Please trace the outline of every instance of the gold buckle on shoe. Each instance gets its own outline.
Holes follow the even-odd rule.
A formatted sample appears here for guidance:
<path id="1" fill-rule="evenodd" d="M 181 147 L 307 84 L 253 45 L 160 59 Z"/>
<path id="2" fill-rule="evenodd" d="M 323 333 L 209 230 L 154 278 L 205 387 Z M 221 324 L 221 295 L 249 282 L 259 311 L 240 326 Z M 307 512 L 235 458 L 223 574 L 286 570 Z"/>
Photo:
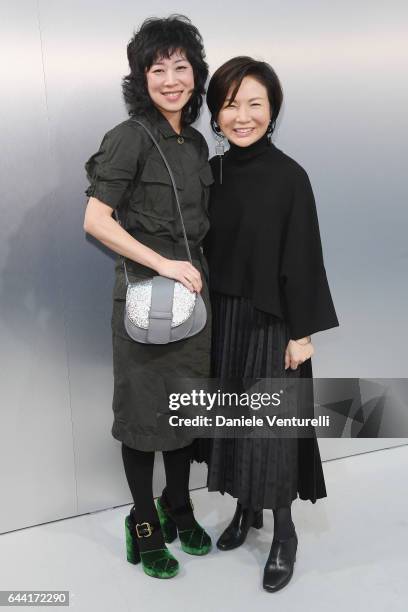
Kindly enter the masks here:
<path id="1" fill-rule="evenodd" d="M 138 538 L 145 537 L 149 537 L 153 534 L 153 529 L 149 522 L 142 522 L 144 523 L 137 524 L 135 525 L 136 533 Z M 146 533 L 142 533 L 139 531 L 139 527 L 143 528 L 143 529 L 149 531 Z"/>

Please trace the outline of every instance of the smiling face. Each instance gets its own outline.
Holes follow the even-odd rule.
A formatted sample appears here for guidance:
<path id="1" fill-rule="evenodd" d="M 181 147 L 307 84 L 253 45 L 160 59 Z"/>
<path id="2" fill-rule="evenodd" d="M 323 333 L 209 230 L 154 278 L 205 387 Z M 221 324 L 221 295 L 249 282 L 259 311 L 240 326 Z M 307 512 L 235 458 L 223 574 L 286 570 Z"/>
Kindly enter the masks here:
<path id="1" fill-rule="evenodd" d="M 254 143 L 266 133 L 271 117 L 271 110 L 266 87 L 250 75 L 243 78 L 235 99 L 231 102 L 231 97 L 234 87 L 229 91 L 223 106 L 218 114 L 217 121 L 221 130 L 229 141 L 238 146 L 245 147 Z"/>
<path id="2" fill-rule="evenodd" d="M 179 118 L 183 107 L 187 104 L 194 90 L 194 75 L 192 66 L 186 57 L 183 51 L 179 50 L 173 53 L 169 58 L 163 57 L 157 57 L 155 61 L 152 65 L 146 72 L 147 87 L 149 95 L 153 103 L 165 117 L 173 122 L 175 118 Z"/>

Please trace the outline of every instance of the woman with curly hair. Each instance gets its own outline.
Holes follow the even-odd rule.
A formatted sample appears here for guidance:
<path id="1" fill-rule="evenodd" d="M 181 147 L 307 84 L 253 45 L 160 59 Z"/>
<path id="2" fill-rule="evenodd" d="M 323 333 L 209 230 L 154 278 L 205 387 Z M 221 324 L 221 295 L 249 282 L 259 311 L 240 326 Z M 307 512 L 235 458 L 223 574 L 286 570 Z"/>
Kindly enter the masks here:
<path id="1" fill-rule="evenodd" d="M 178 573 L 179 565 L 165 545 L 179 535 L 183 551 L 196 555 L 208 554 L 212 540 L 195 519 L 189 493 L 190 461 L 195 458 L 191 439 L 168 425 L 168 385 L 177 377 L 195 378 L 209 376 L 210 329 L 211 321 L 206 273 L 207 265 L 200 246 L 209 227 L 207 211 L 210 185 L 213 181 L 208 159 L 208 148 L 204 137 L 191 126 L 200 112 L 208 70 L 201 34 L 185 16 L 173 15 L 165 19 L 152 18 L 145 21 L 127 45 L 130 74 L 123 79 L 123 93 L 131 117 L 106 133 L 98 150 L 85 165 L 90 184 L 86 192 L 89 197 L 83 229 L 126 260 L 128 279 L 134 281 L 149 278 L 157 274 L 180 282 L 191 291 L 200 292 L 207 307 L 208 319 L 203 330 L 190 338 L 166 344 L 144 344 L 134 341 L 128 336 L 124 324 L 126 281 L 120 257 L 116 261 L 111 324 L 112 330 L 114 384 L 112 436 L 121 441 L 124 467 L 134 504 L 125 521 L 127 558 L 132 564 L 141 561 L 147 575 L 167 579 Z M 135 119 L 150 130 L 164 153 L 174 175 L 193 262 L 187 261 L 182 229 L 169 174 L 157 149 L 147 132 Z M 166 488 L 154 507 L 152 481 L 155 453 L 162 450 L 166 476 Z M 121 211 L 121 225 L 111 217 L 114 211 Z"/>

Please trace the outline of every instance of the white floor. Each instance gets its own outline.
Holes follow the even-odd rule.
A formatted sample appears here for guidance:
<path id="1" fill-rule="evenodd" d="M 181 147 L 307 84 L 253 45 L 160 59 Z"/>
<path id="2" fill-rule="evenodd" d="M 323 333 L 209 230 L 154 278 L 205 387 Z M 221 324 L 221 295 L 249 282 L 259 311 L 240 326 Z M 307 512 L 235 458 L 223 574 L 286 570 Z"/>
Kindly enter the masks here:
<path id="1" fill-rule="evenodd" d="M 328 497 L 313 504 L 297 499 L 293 505 L 293 515 L 299 540 L 294 576 L 288 586 L 274 594 L 265 593 L 261 586 L 263 567 L 268 554 L 273 531 L 272 511 L 264 511 L 264 530 L 251 530 L 245 544 L 235 551 L 221 552 L 216 548 L 206 557 L 193 557 L 182 552 L 176 540 L 170 547 L 183 566 L 179 576 L 169 580 L 152 579 L 144 574 L 140 565 L 134 566 L 126 561 L 124 543 L 124 519 L 130 506 L 122 507 L 14 532 L 0 536 L 0 590 L 70 590 L 71 609 L 83 612 L 125 612 L 137 611 L 170 612 L 272 610 L 294 612 L 298 611 L 407 612 L 408 605 L 408 445 L 325 462 L 324 468 Z M 201 489 L 191 493 L 197 516 L 215 540 L 229 521 L 235 505 L 233 498 Z"/>

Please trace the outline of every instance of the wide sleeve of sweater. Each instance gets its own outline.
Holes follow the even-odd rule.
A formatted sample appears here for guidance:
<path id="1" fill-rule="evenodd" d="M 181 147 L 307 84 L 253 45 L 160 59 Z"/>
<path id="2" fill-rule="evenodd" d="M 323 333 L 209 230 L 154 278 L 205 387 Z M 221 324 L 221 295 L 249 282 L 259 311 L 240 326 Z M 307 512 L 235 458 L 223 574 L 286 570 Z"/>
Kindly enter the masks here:
<path id="1" fill-rule="evenodd" d="M 293 186 L 292 203 L 288 219 L 282 253 L 280 275 L 280 280 L 286 316 L 292 339 L 299 339 L 316 332 L 335 327 L 339 325 L 326 275 L 315 199 L 308 175 L 302 167 L 296 164 L 293 174 Z"/>

